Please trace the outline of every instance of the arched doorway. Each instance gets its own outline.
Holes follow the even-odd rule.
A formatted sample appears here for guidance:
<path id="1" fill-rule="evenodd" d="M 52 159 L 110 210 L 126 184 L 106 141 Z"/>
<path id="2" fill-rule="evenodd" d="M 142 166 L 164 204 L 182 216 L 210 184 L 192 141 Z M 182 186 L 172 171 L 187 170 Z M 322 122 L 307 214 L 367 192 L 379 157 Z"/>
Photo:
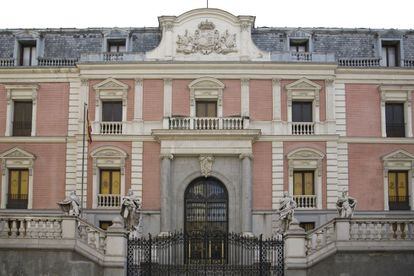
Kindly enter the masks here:
<path id="1" fill-rule="evenodd" d="M 191 263 L 198 263 L 201 261 L 207 261 L 211 263 L 221 263 L 225 262 L 227 248 L 226 237 L 228 230 L 228 194 L 226 188 L 218 179 L 211 177 L 206 178 L 202 177 L 192 181 L 185 191 L 184 202 L 185 233 L 187 238 L 186 247 L 186 259 Z"/>

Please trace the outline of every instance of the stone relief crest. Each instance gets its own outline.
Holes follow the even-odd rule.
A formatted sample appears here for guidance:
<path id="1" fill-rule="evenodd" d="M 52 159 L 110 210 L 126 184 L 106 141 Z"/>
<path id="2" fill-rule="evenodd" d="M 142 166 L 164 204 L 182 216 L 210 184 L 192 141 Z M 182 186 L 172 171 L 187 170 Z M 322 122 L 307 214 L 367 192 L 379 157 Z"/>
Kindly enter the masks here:
<path id="1" fill-rule="evenodd" d="M 203 155 L 199 157 L 201 173 L 203 176 L 207 178 L 209 176 L 210 176 L 212 170 L 214 159 L 214 157 L 212 156 L 207 155 Z"/>
<path id="2" fill-rule="evenodd" d="M 220 34 L 219 30 L 216 29 L 214 23 L 207 20 L 201 22 L 198 26 L 193 35 L 189 33 L 187 29 L 183 35 L 177 35 L 177 53 L 189 54 L 200 53 L 204 55 L 208 55 L 212 53 L 222 54 L 226 54 L 234 52 L 237 52 L 236 38 L 236 34 L 230 34 L 228 30 L 225 30 L 224 33 Z"/>

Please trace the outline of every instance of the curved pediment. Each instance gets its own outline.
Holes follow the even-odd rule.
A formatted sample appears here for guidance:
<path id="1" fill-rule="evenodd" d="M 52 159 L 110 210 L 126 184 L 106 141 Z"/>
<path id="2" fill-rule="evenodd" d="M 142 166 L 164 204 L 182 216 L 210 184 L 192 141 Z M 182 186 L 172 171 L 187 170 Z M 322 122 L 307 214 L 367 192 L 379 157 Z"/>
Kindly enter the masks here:
<path id="1" fill-rule="evenodd" d="M 163 16 L 159 17 L 160 28 L 162 29 L 162 40 L 156 49 L 147 53 L 147 59 L 168 60 L 203 61 L 216 60 L 231 61 L 242 60 L 270 60 L 270 54 L 262 51 L 257 48 L 253 42 L 251 36 L 251 30 L 254 25 L 255 16 L 235 16 L 225 11 L 217 9 L 195 9 L 178 16 Z"/>
<path id="2" fill-rule="evenodd" d="M 127 157 L 127 153 L 121 149 L 117 147 L 111 146 L 103 146 L 94 150 L 91 154 L 92 157 L 95 158 L 125 158 Z"/>
<path id="3" fill-rule="evenodd" d="M 310 148 L 302 148 L 291 151 L 287 156 L 287 158 L 290 160 L 318 160 L 323 159 L 324 155 L 324 154 L 314 149 Z"/>
<path id="4" fill-rule="evenodd" d="M 225 85 L 220 81 L 214 78 L 208 77 L 202 77 L 204 78 L 199 78 L 193 81 L 188 85 L 190 89 L 224 89 Z"/>

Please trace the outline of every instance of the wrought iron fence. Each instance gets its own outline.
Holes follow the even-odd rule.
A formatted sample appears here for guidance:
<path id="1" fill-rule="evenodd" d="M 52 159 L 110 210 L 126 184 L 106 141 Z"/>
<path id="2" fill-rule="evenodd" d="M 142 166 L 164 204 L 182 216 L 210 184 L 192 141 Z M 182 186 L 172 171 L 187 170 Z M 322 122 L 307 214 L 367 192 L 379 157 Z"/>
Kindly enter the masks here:
<path id="1" fill-rule="evenodd" d="M 188 276 L 193 275 L 242 275 L 267 276 L 269 275 L 282 276 L 284 272 L 283 240 L 279 237 L 275 237 L 263 239 L 262 235 L 259 237 L 248 237 L 241 234 L 229 233 L 219 233 L 187 234 L 181 232 L 177 232 L 170 235 L 153 237 L 150 235 L 147 237 L 128 239 L 127 273 L 129 276 L 136 275 L 184 275 Z"/>

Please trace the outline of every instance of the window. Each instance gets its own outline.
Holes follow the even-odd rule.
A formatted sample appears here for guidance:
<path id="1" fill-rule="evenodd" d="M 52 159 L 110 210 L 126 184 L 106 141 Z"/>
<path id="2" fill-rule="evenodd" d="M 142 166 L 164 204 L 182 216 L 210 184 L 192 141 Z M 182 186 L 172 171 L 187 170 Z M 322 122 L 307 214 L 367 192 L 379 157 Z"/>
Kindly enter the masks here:
<path id="1" fill-rule="evenodd" d="M 313 121 L 312 114 L 312 102 L 297 101 L 293 101 L 295 102 L 292 102 L 292 121 L 295 122 L 311 122 Z"/>
<path id="2" fill-rule="evenodd" d="M 215 101 L 197 101 L 196 104 L 196 116 L 199 117 L 217 117 L 217 102 Z"/>
<path id="3" fill-rule="evenodd" d="M 295 171 L 293 177 L 294 186 L 293 187 L 293 191 L 294 195 L 314 195 L 314 172 L 312 171 Z"/>
<path id="4" fill-rule="evenodd" d="M 293 52 L 308 52 L 308 40 L 301 40 L 291 39 L 290 42 L 290 51 Z"/>
<path id="5" fill-rule="evenodd" d="M 388 176 L 388 192 L 389 210 L 409 210 L 410 208 L 409 204 L 408 187 L 408 171 L 389 171 Z"/>
<path id="6" fill-rule="evenodd" d="M 21 42 L 20 47 L 20 65 L 23 66 L 32 66 L 36 65 L 36 42 L 34 41 L 30 41 L 28 42 Z"/>
<path id="7" fill-rule="evenodd" d="M 32 126 L 32 101 L 14 101 L 14 107 L 13 124 L 12 122 L 13 128 L 13 136 L 31 136 Z"/>
<path id="8" fill-rule="evenodd" d="M 404 111 L 404 104 L 402 103 L 386 103 L 386 129 L 387 137 L 405 137 L 405 132 Z"/>
<path id="9" fill-rule="evenodd" d="M 394 67 L 399 66 L 399 42 L 397 41 L 382 41 L 382 51 L 381 55 L 382 61 L 382 65 L 388 67 Z"/>
<path id="10" fill-rule="evenodd" d="M 28 205 L 28 197 L 29 175 L 29 170 L 25 169 L 9 169 L 9 183 L 8 192 L 7 209 L 27 209 Z"/>
<path id="11" fill-rule="evenodd" d="M 101 229 L 106 231 L 111 225 L 112 227 L 112 221 L 99 221 L 99 226 Z"/>
<path id="12" fill-rule="evenodd" d="M 118 122 L 122 121 L 122 101 L 104 101 L 102 104 L 102 121 L 107 122 Z"/>
<path id="13" fill-rule="evenodd" d="M 307 232 L 313 230 L 315 227 L 315 222 L 301 222 L 300 221 L 299 226 L 302 228 Z"/>
<path id="14" fill-rule="evenodd" d="M 101 170 L 100 179 L 100 191 L 99 193 L 103 195 L 114 194 L 120 194 L 120 190 L 121 176 L 120 170 L 114 169 L 115 170 L 103 169 L 105 170 Z"/>
<path id="15" fill-rule="evenodd" d="M 108 52 L 125 52 L 126 50 L 126 41 L 124 40 L 108 40 L 107 49 Z"/>

